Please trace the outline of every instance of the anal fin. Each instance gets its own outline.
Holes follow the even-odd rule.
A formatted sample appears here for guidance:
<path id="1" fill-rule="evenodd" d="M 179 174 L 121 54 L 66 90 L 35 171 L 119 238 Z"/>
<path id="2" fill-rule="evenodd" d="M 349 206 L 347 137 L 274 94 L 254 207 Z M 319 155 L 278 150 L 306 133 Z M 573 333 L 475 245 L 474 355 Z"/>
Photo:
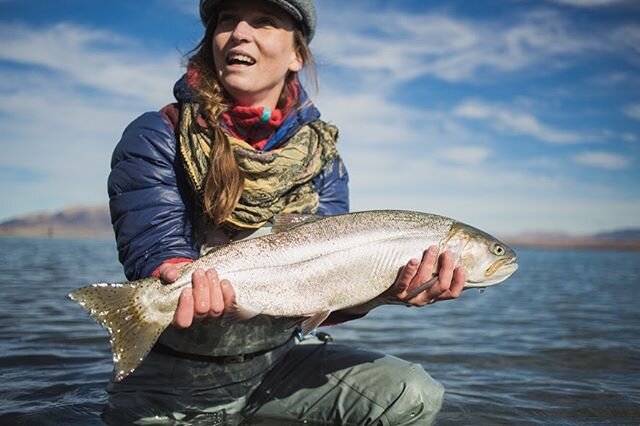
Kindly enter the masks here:
<path id="1" fill-rule="evenodd" d="M 248 320 L 257 316 L 261 314 L 261 311 L 251 306 L 247 305 L 239 305 L 235 304 L 229 309 L 225 310 L 223 318 L 224 323 L 230 324 Z"/>
<path id="2" fill-rule="evenodd" d="M 307 335 L 315 329 L 320 325 L 327 319 L 331 312 L 330 310 L 326 311 L 322 311 L 315 314 L 309 317 L 302 322 L 301 326 L 302 330 L 301 329 L 302 335 Z"/>

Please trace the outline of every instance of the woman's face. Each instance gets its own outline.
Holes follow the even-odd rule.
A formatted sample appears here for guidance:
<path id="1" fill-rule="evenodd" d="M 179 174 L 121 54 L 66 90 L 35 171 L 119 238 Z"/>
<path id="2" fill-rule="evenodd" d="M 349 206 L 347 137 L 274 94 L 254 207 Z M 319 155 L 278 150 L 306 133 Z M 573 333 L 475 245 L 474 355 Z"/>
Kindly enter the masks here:
<path id="1" fill-rule="evenodd" d="M 297 53 L 294 38 L 295 24 L 292 17 L 283 10 L 267 2 L 258 0 L 226 1 L 219 12 L 213 42 L 213 51 L 216 70 L 221 83 L 237 104 L 245 106 L 263 106 L 275 108 L 284 85 L 287 73 L 301 70 L 303 66 L 302 60 Z"/>

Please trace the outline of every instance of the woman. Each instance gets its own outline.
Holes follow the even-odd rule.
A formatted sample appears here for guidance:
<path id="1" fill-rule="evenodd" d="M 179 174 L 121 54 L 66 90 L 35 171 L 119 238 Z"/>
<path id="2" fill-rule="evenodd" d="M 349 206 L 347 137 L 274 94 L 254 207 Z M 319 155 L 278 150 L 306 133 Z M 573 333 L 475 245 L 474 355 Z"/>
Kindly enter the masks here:
<path id="1" fill-rule="evenodd" d="M 206 34 L 189 61 L 187 72 L 174 89 L 177 101 L 156 113 L 145 113 L 126 129 L 114 153 L 109 181 L 110 207 L 121 261 L 130 280 L 154 275 L 168 283 L 176 280 L 179 267 L 217 245 L 267 232 L 269 220 L 280 212 L 335 214 L 348 212 L 348 176 L 335 146 L 338 129 L 322 121 L 298 80 L 298 73 L 313 62 L 308 46 L 315 32 L 316 14 L 312 0 L 200 0 L 200 12 Z M 122 381 L 109 384 L 110 399 L 103 416 L 108 423 L 123 423 L 141 419 L 145 422 L 214 421 L 236 415 L 274 419 L 278 422 L 299 421 L 342 424 L 426 424 L 433 420 L 441 405 L 443 389 L 419 366 L 385 355 L 328 344 L 298 344 L 292 319 L 261 316 L 225 327 L 219 319 L 234 298 L 233 283 L 219 279 L 214 269 L 193 273 L 192 288 L 182 291 L 173 322 L 138 369 Z M 443 254 L 436 272 L 437 248 L 431 246 L 420 260 L 409 260 L 388 292 L 402 303 L 418 306 L 458 297 L 465 282 L 464 271 L 454 268 L 448 252 Z M 373 303 L 334 313 L 326 323 L 335 323 L 357 318 L 377 304 Z M 408 292 L 437 272 L 440 278 L 434 286 L 410 300 L 405 300 Z"/>

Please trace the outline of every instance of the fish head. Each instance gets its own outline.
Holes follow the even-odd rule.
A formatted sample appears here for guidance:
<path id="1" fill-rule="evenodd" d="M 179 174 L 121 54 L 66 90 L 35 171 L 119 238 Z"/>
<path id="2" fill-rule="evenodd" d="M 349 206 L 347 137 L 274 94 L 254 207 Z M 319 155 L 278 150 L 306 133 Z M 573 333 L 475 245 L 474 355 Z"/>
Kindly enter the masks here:
<path id="1" fill-rule="evenodd" d="M 466 279 L 465 288 L 482 288 L 497 284 L 505 280 L 513 274 L 518 268 L 516 253 L 507 245 L 485 232 L 470 226 L 457 222 L 452 227 L 441 248 L 452 252 L 456 258 L 456 266 L 464 266 L 466 273 Z"/>

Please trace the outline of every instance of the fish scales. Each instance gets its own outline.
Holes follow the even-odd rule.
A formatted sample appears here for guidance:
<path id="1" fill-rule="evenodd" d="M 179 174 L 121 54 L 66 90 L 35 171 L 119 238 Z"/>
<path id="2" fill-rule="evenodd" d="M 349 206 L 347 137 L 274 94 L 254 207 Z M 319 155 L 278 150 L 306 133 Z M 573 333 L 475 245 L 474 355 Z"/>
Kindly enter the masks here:
<path id="1" fill-rule="evenodd" d="M 509 277 L 517 268 L 515 252 L 485 232 L 445 217 L 426 213 L 390 210 L 361 212 L 309 220 L 283 231 L 218 247 L 181 270 L 181 277 L 172 285 L 162 285 L 159 280 L 151 278 L 124 284 L 97 284 L 74 291 L 69 296 L 80 304 L 109 331 L 114 358 L 116 380 L 122 379 L 139 365 L 162 332 L 171 323 L 181 291 L 191 285 L 191 274 L 198 268 L 215 268 L 219 276 L 231 282 L 236 294 L 235 306 L 226 309 L 224 317 L 248 318 L 258 314 L 285 317 L 305 317 L 302 327 L 305 331 L 320 324 L 330 312 L 372 302 L 381 303 L 394 301 L 378 297 L 393 284 L 401 267 L 412 258 L 420 258 L 427 247 L 437 245 L 441 251 L 452 251 L 455 264 L 464 267 L 467 273 L 465 287 L 484 287 L 498 283 Z"/>
<path id="2" fill-rule="evenodd" d="M 284 233 L 278 233 L 262 237 L 258 243 L 248 240 L 230 245 L 216 251 L 202 263 L 196 263 L 193 267 L 216 267 L 219 275 L 233 283 L 238 305 L 250 305 L 263 314 L 279 316 L 304 316 L 323 310 L 334 310 L 344 307 L 344 301 L 349 300 L 358 304 L 366 302 L 386 289 L 395 277 L 400 267 L 413 257 L 420 257 L 426 246 L 438 243 L 450 228 L 452 220 L 434 220 L 431 234 L 426 237 L 413 214 L 390 216 L 363 213 L 352 216 L 342 216 L 342 220 L 327 221 L 321 220 Z M 376 227 L 375 232 L 370 231 L 373 221 Z M 251 249 L 244 250 L 245 245 Z"/>

